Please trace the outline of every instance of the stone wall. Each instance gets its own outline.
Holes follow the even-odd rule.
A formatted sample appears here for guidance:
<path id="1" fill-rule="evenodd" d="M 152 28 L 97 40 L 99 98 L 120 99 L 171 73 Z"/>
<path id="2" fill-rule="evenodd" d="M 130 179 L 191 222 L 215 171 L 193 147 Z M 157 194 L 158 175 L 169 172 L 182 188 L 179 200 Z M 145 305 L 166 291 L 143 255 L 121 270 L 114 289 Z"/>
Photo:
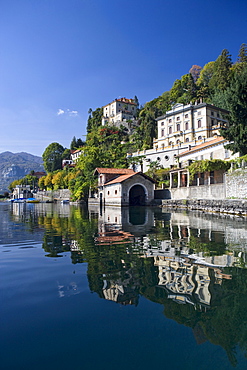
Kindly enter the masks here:
<path id="1" fill-rule="evenodd" d="M 247 200 L 219 199 L 221 200 L 211 199 L 213 200 L 205 199 L 192 200 L 186 199 L 168 199 L 162 201 L 162 206 L 169 208 L 184 208 L 190 210 L 198 210 L 216 213 L 225 213 L 235 215 L 243 216 L 247 217 Z"/>
<path id="2" fill-rule="evenodd" d="M 172 188 L 170 189 L 171 195 L 171 199 L 221 199 L 225 199 L 226 195 L 225 188 L 225 184 L 213 184 L 209 185 L 192 186 L 188 187 Z"/>
<path id="3" fill-rule="evenodd" d="M 61 190 L 47 191 L 40 191 L 34 194 L 34 197 L 39 200 L 42 201 L 55 201 L 70 200 L 71 194 L 70 190 L 68 189 L 59 189 Z"/>
<path id="4" fill-rule="evenodd" d="M 241 169 L 239 169 L 225 175 L 226 198 L 228 198 L 247 199 L 247 170 Z"/>

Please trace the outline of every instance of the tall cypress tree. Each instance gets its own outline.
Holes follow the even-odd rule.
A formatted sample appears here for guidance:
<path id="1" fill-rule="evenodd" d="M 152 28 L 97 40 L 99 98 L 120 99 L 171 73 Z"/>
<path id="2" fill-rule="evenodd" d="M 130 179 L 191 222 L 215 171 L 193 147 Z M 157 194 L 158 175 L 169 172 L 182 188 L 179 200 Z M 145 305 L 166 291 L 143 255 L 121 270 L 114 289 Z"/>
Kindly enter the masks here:
<path id="1" fill-rule="evenodd" d="M 240 47 L 238 56 L 237 63 L 246 63 L 247 61 L 247 45 L 244 43 L 242 43 Z"/>
<path id="2" fill-rule="evenodd" d="M 227 49 L 223 49 L 223 50 L 221 54 L 217 59 L 215 62 L 214 67 L 214 72 L 212 77 L 210 81 L 210 86 L 212 90 L 218 90 L 223 91 L 229 86 L 231 75 L 231 71 L 232 61 L 231 56 L 228 51 Z"/>

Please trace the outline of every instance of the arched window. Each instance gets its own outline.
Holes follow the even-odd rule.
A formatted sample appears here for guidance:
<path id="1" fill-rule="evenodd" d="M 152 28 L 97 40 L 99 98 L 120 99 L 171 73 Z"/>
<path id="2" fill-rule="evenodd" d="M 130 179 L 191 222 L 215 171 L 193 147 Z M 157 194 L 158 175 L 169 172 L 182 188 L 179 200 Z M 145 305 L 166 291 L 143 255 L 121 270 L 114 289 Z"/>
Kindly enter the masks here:
<path id="1" fill-rule="evenodd" d="M 170 125 L 169 130 L 169 134 L 172 134 L 172 127 Z"/>
<path id="2" fill-rule="evenodd" d="M 202 127 L 201 126 L 201 120 L 198 120 L 198 128 Z"/>
<path id="3" fill-rule="evenodd" d="M 185 142 L 189 142 L 189 138 L 186 138 Z"/>
<path id="4" fill-rule="evenodd" d="M 187 121 L 185 124 L 185 130 L 188 130 L 189 126 Z"/>
<path id="5" fill-rule="evenodd" d="M 202 140 L 202 136 L 198 136 L 198 140 Z"/>
<path id="6" fill-rule="evenodd" d="M 180 124 L 177 124 L 177 131 L 180 131 Z"/>

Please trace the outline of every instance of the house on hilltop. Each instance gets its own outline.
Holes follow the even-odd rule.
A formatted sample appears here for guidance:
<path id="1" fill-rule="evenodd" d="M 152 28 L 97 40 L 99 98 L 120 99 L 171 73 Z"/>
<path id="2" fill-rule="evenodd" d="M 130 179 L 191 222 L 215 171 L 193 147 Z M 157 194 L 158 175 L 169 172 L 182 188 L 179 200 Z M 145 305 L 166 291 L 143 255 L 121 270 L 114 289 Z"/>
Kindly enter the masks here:
<path id="1" fill-rule="evenodd" d="M 120 206 L 139 205 L 148 205 L 152 203 L 154 199 L 154 187 L 155 181 L 144 174 L 140 172 L 135 172 L 130 169 L 102 168 L 96 168 L 94 174 L 98 179 L 98 191 L 96 194 L 91 193 L 89 200 L 89 204 Z"/>
<path id="2" fill-rule="evenodd" d="M 134 99 L 118 98 L 103 107 L 103 112 L 102 125 L 113 125 L 119 127 L 122 125 L 124 126 L 131 132 L 132 128 L 136 126 L 137 122 L 135 121 L 137 109 L 137 104 Z"/>

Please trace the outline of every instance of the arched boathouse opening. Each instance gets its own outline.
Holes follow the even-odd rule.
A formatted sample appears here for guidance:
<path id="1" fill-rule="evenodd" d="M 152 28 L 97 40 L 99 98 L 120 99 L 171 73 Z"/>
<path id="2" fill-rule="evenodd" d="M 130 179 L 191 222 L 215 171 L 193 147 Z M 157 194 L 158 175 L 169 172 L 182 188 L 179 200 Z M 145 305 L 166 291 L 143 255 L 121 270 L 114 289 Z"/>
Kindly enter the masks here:
<path id="1" fill-rule="evenodd" d="M 144 187 L 140 185 L 135 185 L 130 189 L 129 196 L 129 205 L 132 206 L 140 206 L 145 205 L 146 201 L 146 196 Z"/>

